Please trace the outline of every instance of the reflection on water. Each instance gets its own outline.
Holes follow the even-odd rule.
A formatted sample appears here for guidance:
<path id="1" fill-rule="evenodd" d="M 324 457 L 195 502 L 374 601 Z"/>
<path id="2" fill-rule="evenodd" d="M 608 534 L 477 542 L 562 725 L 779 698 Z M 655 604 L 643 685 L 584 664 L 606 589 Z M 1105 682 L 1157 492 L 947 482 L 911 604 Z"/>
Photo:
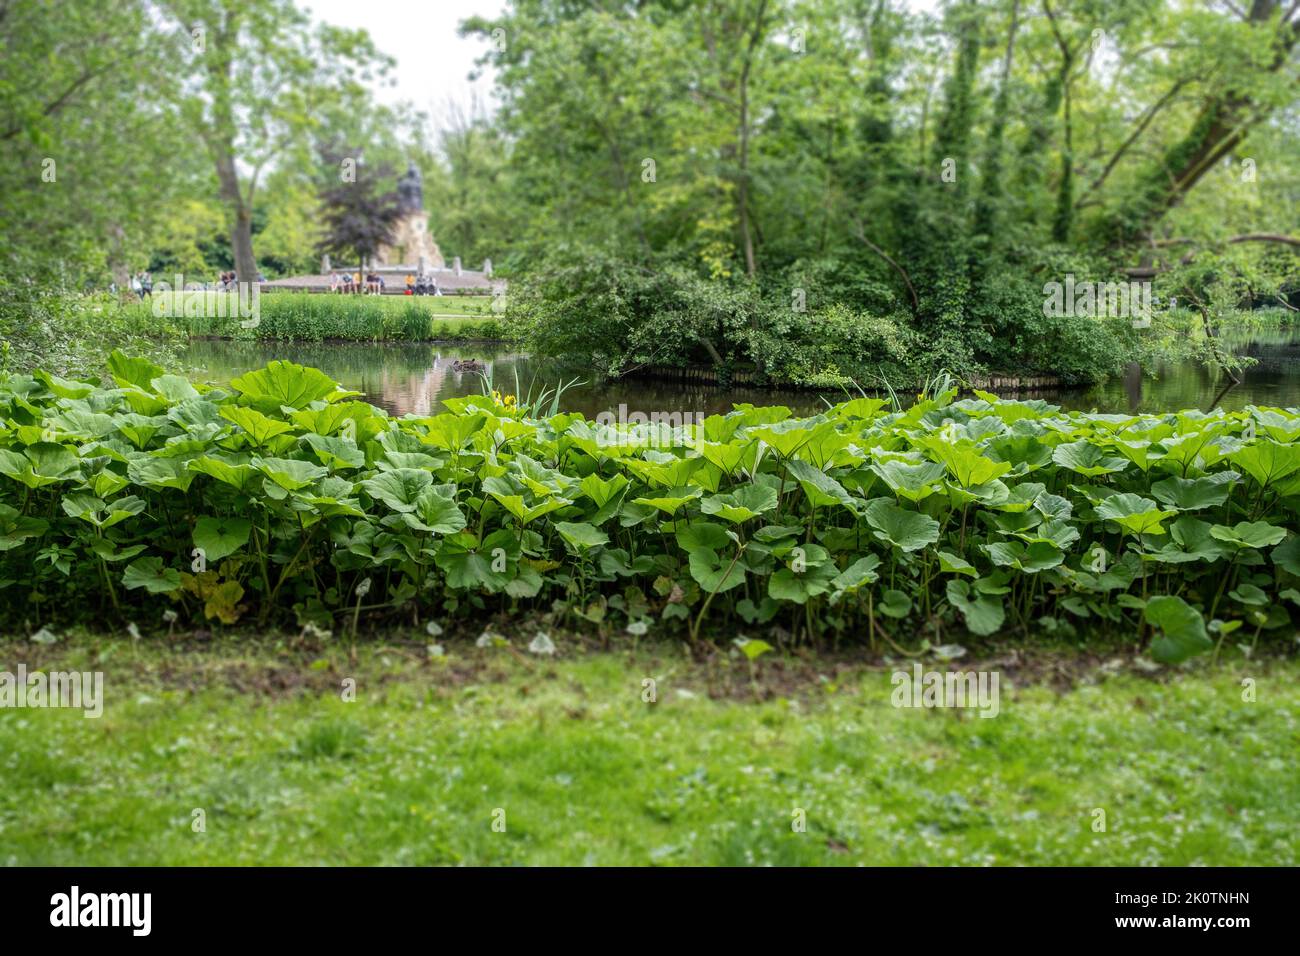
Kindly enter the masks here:
<path id="1" fill-rule="evenodd" d="M 505 349 L 487 346 L 387 344 L 275 343 L 194 340 L 184 355 L 194 375 L 221 383 L 276 358 L 320 368 L 345 386 L 364 393 L 367 400 L 398 416 L 409 413 L 423 415 L 441 412 L 441 399 L 479 393 L 482 382 L 477 372 L 454 370 L 455 361 L 473 359 L 491 364 L 497 387 L 513 393 L 516 373 L 523 392 L 534 379 L 539 389 L 575 375 Z M 1067 408 L 1120 413 L 1157 412 L 1186 408 L 1209 409 L 1214 404 L 1233 410 L 1251 404 L 1294 408 L 1300 405 L 1300 329 L 1264 331 L 1230 345 L 1259 363 L 1242 373 L 1243 383 L 1223 393 L 1230 380 L 1191 363 L 1161 367 L 1155 379 L 1134 371 L 1092 389 L 1033 394 Z M 826 405 L 819 393 L 737 387 L 727 388 L 669 381 L 643 380 L 595 382 L 595 372 L 585 376 L 587 383 L 565 392 L 562 409 L 581 412 L 588 417 L 626 405 L 628 412 L 726 412 L 734 403 L 781 404 L 802 415 L 815 413 Z M 826 393 L 832 402 L 844 396 Z"/>
<path id="2" fill-rule="evenodd" d="M 1256 360 L 1256 364 L 1238 374 L 1243 382 L 1235 386 L 1229 377 L 1193 363 L 1165 364 L 1158 367 L 1155 378 L 1144 376 L 1138 369 L 1131 369 L 1124 376 L 1091 389 L 1063 393 L 1051 399 L 1067 408 L 1119 413 L 1158 412 L 1188 408 L 1237 410 L 1249 405 L 1295 408 L 1300 405 L 1300 328 L 1260 330 L 1248 336 L 1223 335 L 1221 339 L 1225 347 Z"/>
<path id="3" fill-rule="evenodd" d="M 827 405 L 816 392 L 719 387 L 659 380 L 643 380 L 595 383 L 596 375 L 535 361 L 525 355 L 492 346 L 329 343 L 276 343 L 193 340 L 183 356 L 196 376 L 219 384 L 277 358 L 319 368 L 347 388 L 363 392 L 367 400 L 394 415 L 425 415 L 441 411 L 440 399 L 481 393 L 483 381 L 477 372 L 455 370 L 453 362 L 473 359 L 491 365 L 495 386 L 506 393 L 514 393 L 517 373 L 520 391 L 527 393 L 530 381 L 535 382 L 534 391 L 579 377 L 586 382 L 564 392 L 561 410 L 580 412 L 590 418 L 603 411 L 617 412 L 620 402 L 631 412 L 702 412 L 706 414 L 729 411 L 733 403 L 784 404 L 799 414 L 811 414 Z"/>

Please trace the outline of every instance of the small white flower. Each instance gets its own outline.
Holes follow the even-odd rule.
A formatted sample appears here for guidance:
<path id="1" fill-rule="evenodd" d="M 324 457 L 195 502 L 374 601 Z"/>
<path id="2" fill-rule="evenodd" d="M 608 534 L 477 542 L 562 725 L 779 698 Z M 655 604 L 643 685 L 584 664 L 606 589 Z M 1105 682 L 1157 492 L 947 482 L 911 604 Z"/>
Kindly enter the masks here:
<path id="1" fill-rule="evenodd" d="M 548 634 L 539 631 L 528 646 L 528 650 L 534 654 L 541 655 L 553 655 L 556 651 L 556 646 Z"/>
<path id="2" fill-rule="evenodd" d="M 46 645 L 52 644 L 58 641 L 59 637 L 47 627 L 42 627 L 36 633 L 32 635 L 31 640 L 35 643 Z"/>
<path id="3" fill-rule="evenodd" d="M 429 658 L 441 658 L 445 656 L 445 650 L 442 644 L 430 644 L 426 646 Z"/>
<path id="4" fill-rule="evenodd" d="M 430 637 L 436 637 L 441 636 L 444 632 L 443 628 L 435 621 L 431 620 L 426 623 L 425 631 Z"/>
<path id="5" fill-rule="evenodd" d="M 132 639 L 137 641 L 141 639 L 141 633 L 136 623 L 134 622 L 129 622 L 127 629 Z"/>
<path id="6" fill-rule="evenodd" d="M 642 619 L 641 620 L 633 621 L 628 624 L 626 628 L 626 632 L 634 636 L 642 636 L 647 633 L 649 625 L 646 620 Z"/>
<path id="7" fill-rule="evenodd" d="M 358 599 L 363 598 L 368 594 L 371 588 L 371 577 L 366 577 L 357 585 L 355 593 Z"/>
<path id="8" fill-rule="evenodd" d="M 476 640 L 476 646 L 480 648 L 485 648 L 508 645 L 508 641 L 504 637 L 486 629 Z"/>

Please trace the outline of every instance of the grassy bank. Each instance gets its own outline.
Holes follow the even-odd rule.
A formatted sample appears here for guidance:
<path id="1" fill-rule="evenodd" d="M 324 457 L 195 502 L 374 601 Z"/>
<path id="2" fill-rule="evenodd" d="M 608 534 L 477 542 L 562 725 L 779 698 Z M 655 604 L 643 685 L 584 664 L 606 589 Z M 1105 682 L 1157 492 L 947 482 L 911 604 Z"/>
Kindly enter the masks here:
<path id="1" fill-rule="evenodd" d="M 770 658 L 752 671 L 739 654 L 701 666 L 668 646 L 612 654 L 560 644 L 556 659 L 448 641 L 445 657 L 429 659 L 421 641 L 362 647 L 354 664 L 339 644 L 286 641 L 164 644 L 78 637 L 57 645 L 0 644 L 0 664 L 105 671 L 105 710 L 100 720 L 61 710 L 0 710 L 0 753 L 5 754 L 5 786 L 0 792 L 3 862 L 22 865 L 385 864 L 512 864 L 1293 865 L 1300 861 L 1300 777 L 1293 771 L 1300 705 L 1300 663 L 1242 663 L 1154 677 L 1123 665 L 1073 657 L 1003 655 L 981 664 L 1003 671 L 1001 710 L 992 720 L 967 712 L 894 708 L 888 665 Z M 1257 701 L 1242 701 L 1241 680 L 1256 680 Z M 644 679 L 657 679 L 656 702 L 643 701 Z M 355 701 L 340 699 L 344 679 L 356 680 Z M 806 813 L 806 833 L 792 830 L 796 808 Z M 195 809 L 204 810 L 206 832 L 194 832 Z M 491 828 L 497 810 L 505 811 L 505 833 Z M 1104 809 L 1106 832 L 1092 828 Z"/>
<path id="2" fill-rule="evenodd" d="M 121 310 L 137 320 L 171 321 L 190 335 L 259 340 L 319 341 L 324 340 L 373 341 L 502 340 L 506 332 L 489 296 L 444 296 L 440 297 L 336 295 L 274 292 L 261 295 L 254 306 L 250 300 L 241 304 L 234 294 L 197 293 L 182 302 L 178 296 L 131 304 Z M 166 311 L 167 319 L 154 319 L 155 310 Z"/>

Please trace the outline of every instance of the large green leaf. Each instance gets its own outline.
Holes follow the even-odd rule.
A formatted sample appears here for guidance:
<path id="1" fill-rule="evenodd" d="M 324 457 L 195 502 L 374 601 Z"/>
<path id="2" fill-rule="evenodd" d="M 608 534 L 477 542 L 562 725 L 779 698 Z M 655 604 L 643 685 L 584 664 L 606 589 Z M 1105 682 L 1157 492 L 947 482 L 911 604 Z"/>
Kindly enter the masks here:
<path id="1" fill-rule="evenodd" d="M 204 456 L 188 462 L 187 466 L 190 471 L 208 475 L 237 489 L 244 490 L 252 481 L 257 473 L 252 466 L 244 462 L 236 462 L 212 456 Z"/>
<path id="2" fill-rule="evenodd" d="M 810 564 L 801 572 L 788 567 L 778 569 L 768 580 L 768 595 L 775 599 L 789 601 L 803 605 L 810 598 L 826 593 L 831 590 L 834 581 L 839 576 L 833 564 Z"/>
<path id="3" fill-rule="evenodd" d="M 259 447 L 264 445 L 273 437 L 293 431 L 293 426 L 285 422 L 273 419 L 250 407 L 225 405 L 220 408 L 220 416 L 240 427 L 247 435 L 252 444 Z"/>
<path id="4" fill-rule="evenodd" d="M 1242 521 L 1231 527 L 1215 524 L 1210 530 L 1211 535 L 1216 539 L 1232 546 L 1237 549 L 1271 547 L 1280 543 L 1286 536 L 1286 529 L 1263 521 L 1249 522 Z"/>
<path id="5" fill-rule="evenodd" d="M 929 516 L 905 509 L 885 499 L 876 499 L 867 506 L 864 513 L 877 538 L 898 547 L 906 552 L 915 551 L 935 543 L 939 536 L 939 523 Z"/>
<path id="6" fill-rule="evenodd" d="M 126 356 L 116 348 L 110 355 L 106 363 L 112 377 L 117 385 L 124 387 L 133 386 L 147 392 L 151 390 L 151 384 L 154 379 L 164 374 L 165 370 L 144 358 Z"/>
<path id="7" fill-rule="evenodd" d="M 1102 448 L 1085 440 L 1058 445 L 1053 451 L 1052 459 L 1055 463 L 1089 477 L 1093 477 L 1123 471 L 1128 465 L 1128 461 L 1125 457 L 1107 455 Z"/>
<path id="8" fill-rule="evenodd" d="M 701 501 L 701 511 L 706 514 L 715 515 L 733 523 L 743 523 L 775 508 L 778 502 L 777 490 L 767 485 L 746 484 L 738 487 L 733 493 L 710 496 Z"/>
<path id="9" fill-rule="evenodd" d="M 908 463 L 898 459 L 874 463 L 870 466 L 871 470 L 881 477 L 894 493 L 900 497 L 917 502 L 940 490 L 940 481 L 945 473 L 945 466 L 936 462 Z"/>
<path id="10" fill-rule="evenodd" d="M 877 570 L 882 564 L 881 560 L 876 554 L 872 554 L 855 561 L 847 568 L 832 580 L 833 587 L 838 591 L 853 592 L 868 584 L 876 582 L 879 578 Z"/>
<path id="11" fill-rule="evenodd" d="M 424 470 L 405 468 L 399 468 L 384 472 L 372 478 L 361 481 L 361 485 L 372 498 L 382 502 L 396 512 L 414 512 L 419 495 L 433 484 L 432 474 Z"/>
<path id="12" fill-rule="evenodd" d="M 938 436 L 930 436 L 923 441 L 923 445 L 935 459 L 943 464 L 962 488 L 969 488 L 987 483 L 1008 473 L 1012 467 L 1011 463 L 997 461 L 989 457 L 986 451 L 969 442 L 951 443 Z"/>
<path id="13" fill-rule="evenodd" d="M 70 480 L 78 474 L 78 457 L 62 445 L 42 442 L 28 446 L 24 453 L 20 454 L 14 451 L 0 448 L 0 473 L 8 476 L 33 489 Z"/>
<path id="14" fill-rule="evenodd" d="M 1026 573 L 1037 573 L 1060 565 L 1064 559 L 1064 553 L 1052 543 L 1044 541 L 1037 541 L 1026 545 L 1016 540 L 1015 542 L 995 542 L 982 547 L 995 565 L 1015 568 Z"/>
<path id="15" fill-rule="evenodd" d="M 333 469 L 351 469 L 363 467 L 366 461 L 365 453 L 352 441 L 338 437 L 313 434 L 306 434 L 304 438 L 322 464 Z"/>
<path id="16" fill-rule="evenodd" d="M 703 494 L 703 488 L 697 486 L 686 488 L 671 488 L 667 494 L 634 498 L 632 503 L 643 505 L 654 508 L 671 516 L 675 514 L 685 505 Z"/>
<path id="17" fill-rule="evenodd" d="M 556 530 L 566 542 L 570 544 L 576 552 L 580 553 L 609 543 L 609 536 L 588 523 L 557 522 L 554 526 Z"/>
<path id="18" fill-rule="evenodd" d="M 1144 612 L 1145 620 L 1159 629 L 1159 635 L 1151 641 L 1151 653 L 1156 660 L 1165 663 L 1177 663 L 1210 649 L 1213 645 L 1207 634 L 1204 617 L 1180 597 L 1169 595 L 1161 595 L 1152 598 L 1147 602 Z"/>
<path id="19" fill-rule="evenodd" d="M 1268 440 L 1260 440 L 1239 450 L 1230 455 L 1230 460 L 1241 468 L 1261 485 L 1266 487 L 1300 470 L 1300 444 L 1283 444 Z"/>
<path id="20" fill-rule="evenodd" d="M 29 539 L 43 535 L 48 528 L 48 522 L 44 519 L 20 515 L 18 510 L 0 503 L 0 551 L 11 550 L 19 546 Z"/>
<path id="21" fill-rule="evenodd" d="M 334 400 L 354 394 L 342 392 L 334 381 L 318 369 L 304 367 L 288 361 L 271 361 L 265 368 L 247 373 L 233 379 L 230 385 L 243 394 L 244 398 L 263 411 L 277 412 L 284 406 L 302 410 L 315 401 Z"/>
<path id="22" fill-rule="evenodd" d="M 193 534 L 193 540 L 195 547 L 202 550 L 207 561 L 212 562 L 219 561 L 241 549 L 248 542 L 252 525 L 248 519 L 231 516 L 208 516 L 197 519 Z"/>
<path id="23" fill-rule="evenodd" d="M 1160 510 L 1155 501 L 1131 493 L 1123 493 L 1106 498 L 1097 508 L 1098 517 L 1115 522 L 1127 532 L 1137 535 L 1146 534 L 1161 535 L 1166 533 L 1162 523 L 1166 519 L 1174 516 L 1178 512 Z"/>
<path id="24" fill-rule="evenodd" d="M 1300 576 L 1300 535 L 1293 534 L 1287 540 L 1274 549 L 1271 553 L 1272 560 L 1277 566 L 1282 568 L 1294 575 Z"/>
<path id="25" fill-rule="evenodd" d="M 151 593 L 165 593 L 177 590 L 181 587 L 181 577 L 177 570 L 164 567 L 160 557 L 144 557 L 137 559 L 127 566 L 122 577 L 122 582 L 127 589 L 143 589 Z"/>
<path id="26" fill-rule="evenodd" d="M 1161 502 L 1182 511 L 1192 511 L 1221 505 L 1226 501 L 1231 487 L 1229 482 L 1233 479 L 1222 476 L 1240 477 L 1231 472 L 1222 472 L 1215 475 L 1188 479 L 1177 477 L 1171 477 L 1151 485 L 1151 492 Z"/>
<path id="27" fill-rule="evenodd" d="M 466 527 L 467 519 L 454 500 L 454 486 L 439 486 L 431 485 L 422 489 L 415 498 L 413 512 L 402 511 L 403 521 L 415 530 L 445 535 L 457 533 Z"/>
<path id="28" fill-rule="evenodd" d="M 1001 599 L 992 595 L 973 592 L 970 582 L 958 579 L 950 579 L 946 586 L 946 595 L 950 604 L 961 612 L 968 630 L 977 635 L 986 636 L 996 633 L 1003 625 L 1005 620 L 1005 609 Z"/>
<path id="29" fill-rule="evenodd" d="M 249 463 L 277 485 L 288 491 L 295 491 L 306 487 L 328 474 L 327 469 L 302 460 L 277 458 L 255 458 Z"/>

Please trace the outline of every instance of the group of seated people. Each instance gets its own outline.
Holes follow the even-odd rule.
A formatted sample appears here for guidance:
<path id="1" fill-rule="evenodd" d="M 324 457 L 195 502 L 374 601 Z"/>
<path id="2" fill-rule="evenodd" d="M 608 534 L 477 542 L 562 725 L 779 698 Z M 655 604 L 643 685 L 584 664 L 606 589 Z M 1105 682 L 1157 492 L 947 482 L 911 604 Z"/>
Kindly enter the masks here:
<path id="1" fill-rule="evenodd" d="M 404 295 L 435 295 L 439 296 L 443 294 L 439 288 L 435 279 L 431 276 L 421 274 L 414 276 L 410 275 L 406 276 L 406 289 Z"/>
<path id="2" fill-rule="evenodd" d="M 341 275 L 336 271 L 332 271 L 329 276 L 329 292 L 345 294 L 349 293 L 380 294 L 385 290 L 385 280 L 376 272 L 369 272 L 363 278 L 361 273 L 345 273 Z M 439 296 L 443 294 L 434 277 L 430 275 L 406 275 L 404 295 L 434 295 Z"/>
<path id="3" fill-rule="evenodd" d="M 334 293 L 348 293 L 381 294 L 386 286 L 383 278 L 376 272 L 367 272 L 363 279 L 361 273 L 348 273 L 341 276 L 335 271 L 329 275 L 329 292 Z"/>
<path id="4" fill-rule="evenodd" d="M 216 291 L 223 292 L 234 292 L 239 290 L 239 284 L 237 280 L 237 272 L 234 270 L 220 272 L 215 287 Z M 258 269 L 256 281 L 259 283 L 267 282 L 266 278 L 262 272 Z"/>

